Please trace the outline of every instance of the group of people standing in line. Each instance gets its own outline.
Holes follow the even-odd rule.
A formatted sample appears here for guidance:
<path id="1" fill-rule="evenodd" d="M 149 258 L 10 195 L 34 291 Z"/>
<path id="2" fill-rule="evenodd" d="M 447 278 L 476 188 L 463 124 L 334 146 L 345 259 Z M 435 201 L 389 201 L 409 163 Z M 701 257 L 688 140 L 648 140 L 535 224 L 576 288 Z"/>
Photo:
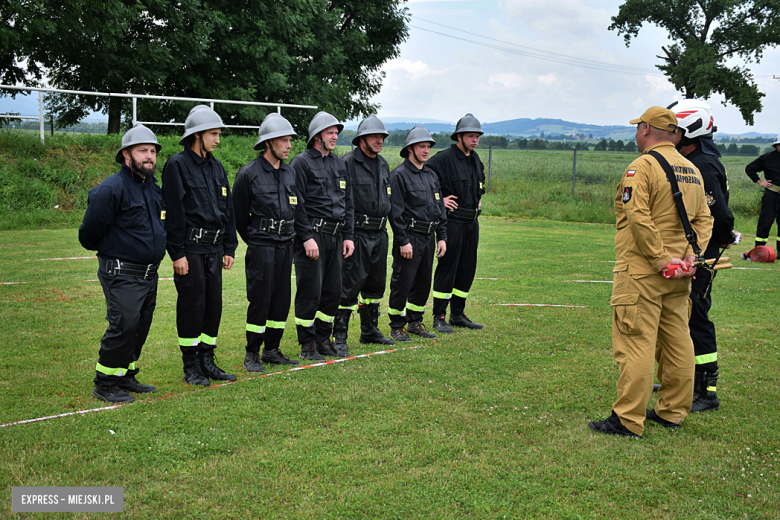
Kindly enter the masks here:
<path id="1" fill-rule="evenodd" d="M 352 151 L 341 158 L 333 153 L 343 125 L 331 114 L 318 112 L 309 124 L 306 150 L 287 163 L 296 131 L 279 113 L 270 113 L 262 122 L 255 148 L 260 155 L 238 171 L 232 190 L 223 166 L 213 154 L 225 125 L 214 110 L 201 104 L 190 111 L 180 143 L 184 150 L 170 157 L 163 168 L 161 188 L 154 177 L 159 144 L 152 130 L 138 123 L 126 132 L 115 158 L 122 168 L 89 192 L 88 206 L 78 236 L 83 247 L 98 251 L 98 274 L 106 299 L 108 327 L 101 340 L 92 396 L 113 403 L 133 402 L 132 393 L 155 392 L 154 386 L 139 383 L 137 362 L 149 331 L 156 302 L 159 264 L 167 251 L 172 260 L 177 293 L 176 322 L 185 383 L 208 386 L 211 380 L 235 381 L 236 377 L 217 366 L 215 354 L 222 310 L 222 270 L 233 267 L 239 234 L 247 246 L 245 268 L 248 305 L 244 367 L 248 372 L 263 372 L 265 364 L 298 365 L 279 349 L 290 307 L 292 266 L 297 280 L 294 310 L 300 360 L 323 361 L 325 356 L 348 357 L 348 325 L 355 309 L 360 317 L 360 342 L 387 345 L 411 341 L 410 335 L 435 339 L 422 320 L 430 290 L 434 256 L 439 259 L 434 276 L 433 330 L 447 334 L 456 328 L 483 329 L 465 314 L 465 304 L 476 270 L 481 197 L 484 192 L 484 167 L 475 150 L 483 133 L 480 122 L 470 113 L 459 120 L 451 137 L 454 143 L 428 161 L 434 140 L 426 129 L 418 125 L 408 132 L 401 154 L 405 161 L 391 172 L 381 153 L 388 131 L 374 114 L 360 122 Z M 379 331 L 380 301 L 384 297 L 389 243 L 386 227 L 388 221 L 394 233 L 389 303 L 390 337 Z"/>

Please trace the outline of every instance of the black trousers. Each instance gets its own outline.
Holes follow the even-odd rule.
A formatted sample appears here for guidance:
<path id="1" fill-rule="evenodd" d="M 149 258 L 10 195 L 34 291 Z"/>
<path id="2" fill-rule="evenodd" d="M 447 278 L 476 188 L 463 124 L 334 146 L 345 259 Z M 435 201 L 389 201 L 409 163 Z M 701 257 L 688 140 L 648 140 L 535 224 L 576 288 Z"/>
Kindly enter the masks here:
<path id="1" fill-rule="evenodd" d="M 157 275 L 148 280 L 133 276 L 108 274 L 98 270 L 98 275 L 106 301 L 108 327 L 102 338 L 94 383 L 113 387 L 120 378 L 137 374 L 139 370 L 136 365 L 149 332 L 156 304 L 158 281 Z"/>
<path id="2" fill-rule="evenodd" d="M 341 282 L 343 259 L 343 240 L 341 235 L 336 235 L 314 232 L 313 237 L 319 248 L 319 257 L 316 261 L 307 257 L 302 242 L 296 238 L 294 248 L 294 260 L 296 276 L 295 317 L 298 341 L 302 345 L 310 342 L 327 340 L 331 336 L 334 318 L 337 311 L 341 293 Z"/>
<path id="3" fill-rule="evenodd" d="M 413 249 L 412 258 L 407 260 L 400 255 L 400 247 L 396 242 L 393 246 L 393 259 L 388 312 L 391 328 L 397 328 L 403 327 L 408 323 L 422 320 L 431 285 L 432 267 L 436 249 L 436 242 L 434 234 L 424 235 L 410 232 L 408 236 Z"/>
<path id="4" fill-rule="evenodd" d="M 715 326 L 708 316 L 712 304 L 711 297 L 711 290 L 704 293 L 713 274 L 703 269 L 698 269 L 695 277 L 692 281 L 690 298 L 692 303 L 689 324 L 689 328 L 694 347 L 695 363 L 697 368 L 710 372 L 714 372 L 718 370 Z"/>
<path id="5" fill-rule="evenodd" d="M 386 230 L 376 231 L 362 231 L 356 230 L 354 236 L 355 249 L 352 255 L 344 261 L 342 273 L 342 285 L 339 309 L 345 309 L 356 310 L 358 302 L 366 304 L 376 303 L 383 298 L 387 276 L 387 264 L 388 236 Z"/>
<path id="6" fill-rule="evenodd" d="M 433 306 L 434 316 L 441 316 L 445 314 L 449 302 L 451 315 L 459 316 L 464 313 L 465 303 L 476 272 L 477 254 L 479 239 L 479 225 L 477 220 L 470 222 L 447 221 L 447 253 L 438 261 L 434 277 L 433 290 L 434 301 Z"/>
<path id="7" fill-rule="evenodd" d="M 266 350 L 278 349 L 284 332 L 291 301 L 291 281 L 293 250 L 293 240 L 273 244 L 249 245 L 246 253 L 245 268 L 248 305 L 246 328 L 247 352 L 259 353 L 264 341 Z"/>
<path id="8" fill-rule="evenodd" d="M 198 254 L 186 253 L 189 268 L 188 274 L 181 276 L 174 273 L 174 280 L 178 295 L 177 302 L 177 316 L 176 320 L 180 349 L 184 352 L 215 348 L 222 312 L 222 273 L 223 253 L 221 251 L 214 253 Z"/>
<path id="9" fill-rule="evenodd" d="M 780 192 L 774 192 L 769 190 L 765 190 L 762 199 L 760 212 L 758 220 L 756 235 L 756 246 L 763 245 L 768 245 L 767 243 L 772 225 L 777 221 L 778 229 L 778 242 L 780 242 Z"/>

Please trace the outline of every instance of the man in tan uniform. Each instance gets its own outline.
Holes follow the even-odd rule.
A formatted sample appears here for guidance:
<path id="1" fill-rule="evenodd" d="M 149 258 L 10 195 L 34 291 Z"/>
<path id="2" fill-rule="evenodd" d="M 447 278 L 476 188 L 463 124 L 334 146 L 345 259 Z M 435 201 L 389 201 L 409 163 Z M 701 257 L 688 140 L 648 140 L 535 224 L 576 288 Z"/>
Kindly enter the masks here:
<path id="1" fill-rule="evenodd" d="M 670 184 L 661 165 L 649 152 L 656 151 L 664 157 L 675 173 L 688 218 L 698 238 L 697 243 L 703 250 L 710 239 L 713 221 L 708 208 L 700 172 L 677 151 L 672 143 L 678 120 L 670 110 L 653 106 L 639 118 L 630 122 L 637 125 L 636 140 L 643 155 L 633 161 L 623 175 L 615 199 L 616 224 L 614 281 L 612 299 L 613 355 L 621 370 L 617 386 L 618 399 L 613 405 L 612 415 L 604 421 L 591 421 L 588 426 L 597 432 L 634 437 L 642 437 L 645 418 L 669 428 L 677 428 L 691 410 L 694 372 L 694 351 L 688 327 L 690 279 L 695 273 L 694 266 L 686 273 L 678 268 L 671 279 L 664 278 L 660 272 L 669 264 L 690 265 L 696 261 L 691 245 L 687 242 Z M 654 360 L 658 361 L 659 398 L 654 410 L 645 410 L 652 392 Z"/>

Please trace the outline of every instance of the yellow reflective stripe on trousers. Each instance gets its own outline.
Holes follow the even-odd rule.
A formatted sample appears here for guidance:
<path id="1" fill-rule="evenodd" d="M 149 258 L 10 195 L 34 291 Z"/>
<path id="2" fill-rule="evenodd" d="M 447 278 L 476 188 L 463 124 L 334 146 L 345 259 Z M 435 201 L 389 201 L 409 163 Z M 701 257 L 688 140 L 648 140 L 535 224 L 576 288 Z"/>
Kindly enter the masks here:
<path id="1" fill-rule="evenodd" d="M 199 338 L 181 338 L 180 336 L 179 341 L 179 345 L 182 346 L 197 346 L 199 342 Z"/>
<path id="2" fill-rule="evenodd" d="M 452 293 L 444 293 L 436 291 L 432 291 L 433 297 L 439 299 L 444 299 L 448 300 L 451 299 Z"/>
<path id="3" fill-rule="evenodd" d="M 306 320 L 308 319 L 303 319 L 296 317 L 295 320 L 295 324 L 298 325 L 305 327 L 309 327 L 313 326 L 314 322 L 314 319 Z"/>
<path id="4" fill-rule="evenodd" d="M 419 312 L 424 312 L 424 306 L 421 306 L 415 305 L 409 302 L 407 302 L 406 307 L 406 309 Z"/>
<path id="5" fill-rule="evenodd" d="M 371 304 L 376 303 L 380 301 L 380 298 L 363 298 L 362 295 L 359 295 L 358 298 L 359 303 L 364 304 Z"/>
<path id="6" fill-rule="evenodd" d="M 768 238 L 764 238 L 756 237 L 755 240 L 757 242 L 767 242 L 768 240 Z"/>
<path id="7" fill-rule="evenodd" d="M 199 341 L 205 344 L 213 346 L 216 345 L 217 339 L 216 337 L 212 337 L 207 335 L 204 333 L 202 333 L 199 338 Z"/>
<path id="8" fill-rule="evenodd" d="M 320 311 L 317 311 L 315 317 L 315 318 L 327 323 L 332 323 L 334 318 L 335 317 L 331 316 L 325 314 Z"/>
<path id="9" fill-rule="evenodd" d="M 128 367 L 128 371 L 136 370 L 136 367 L 135 362 L 131 362 Z"/>
<path id="10" fill-rule="evenodd" d="M 261 333 L 265 332 L 265 325 L 256 325 L 248 323 L 246 323 L 246 331 L 254 333 Z"/>
<path id="11" fill-rule="evenodd" d="M 126 375 L 127 369 L 123 368 L 116 368 L 106 367 L 97 362 L 96 367 L 96 371 L 103 374 L 111 376 L 118 376 L 120 377 Z"/>
<path id="12" fill-rule="evenodd" d="M 717 352 L 713 353 L 707 354 L 695 357 L 695 364 L 698 365 L 715 362 L 717 361 Z"/>
<path id="13" fill-rule="evenodd" d="M 286 323 L 287 322 L 278 321 L 268 320 L 266 324 L 268 328 L 281 329 L 285 329 Z"/>
<path id="14" fill-rule="evenodd" d="M 400 310 L 394 309 L 390 307 L 389 309 L 388 307 L 388 315 L 392 315 L 405 316 L 405 310 Z"/>
<path id="15" fill-rule="evenodd" d="M 469 293 L 468 292 L 464 292 L 453 288 L 452 294 L 455 296 L 457 296 L 465 299 L 467 298 Z"/>
<path id="16" fill-rule="evenodd" d="M 349 310 L 353 311 L 357 309 L 357 305 L 349 306 L 345 306 L 339 305 L 338 309 L 341 310 Z"/>

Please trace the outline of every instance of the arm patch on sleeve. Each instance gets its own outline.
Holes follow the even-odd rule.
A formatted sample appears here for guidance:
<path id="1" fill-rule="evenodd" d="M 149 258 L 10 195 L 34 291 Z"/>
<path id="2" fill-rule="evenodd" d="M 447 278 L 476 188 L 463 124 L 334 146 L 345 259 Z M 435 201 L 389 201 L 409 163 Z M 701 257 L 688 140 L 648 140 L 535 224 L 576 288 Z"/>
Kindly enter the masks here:
<path id="1" fill-rule="evenodd" d="M 628 203 L 631 199 L 632 191 L 632 187 L 625 187 L 623 194 L 622 200 L 624 204 Z"/>

